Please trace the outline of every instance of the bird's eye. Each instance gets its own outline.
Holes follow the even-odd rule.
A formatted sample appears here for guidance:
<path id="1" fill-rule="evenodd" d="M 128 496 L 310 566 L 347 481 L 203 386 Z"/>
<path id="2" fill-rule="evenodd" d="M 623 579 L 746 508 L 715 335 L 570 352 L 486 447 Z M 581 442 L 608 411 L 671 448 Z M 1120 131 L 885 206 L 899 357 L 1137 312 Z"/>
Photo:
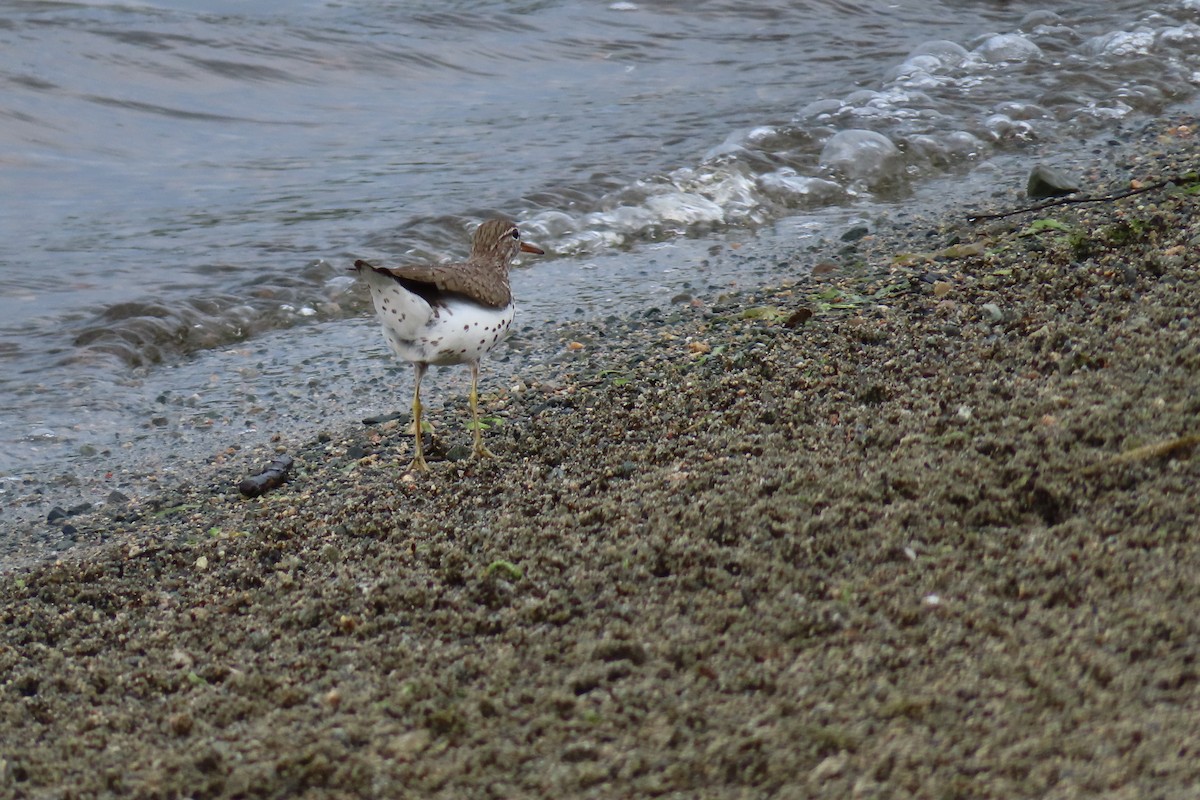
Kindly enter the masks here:
<path id="1" fill-rule="evenodd" d="M 511 233 L 511 237 L 515 240 L 520 240 L 520 233 L 518 229 L 514 228 Z"/>

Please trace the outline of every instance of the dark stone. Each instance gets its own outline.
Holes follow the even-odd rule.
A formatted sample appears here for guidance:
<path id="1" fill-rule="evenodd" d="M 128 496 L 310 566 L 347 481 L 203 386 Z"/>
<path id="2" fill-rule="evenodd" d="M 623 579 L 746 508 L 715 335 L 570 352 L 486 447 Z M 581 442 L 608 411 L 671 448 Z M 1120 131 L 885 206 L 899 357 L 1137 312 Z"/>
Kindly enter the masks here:
<path id="1" fill-rule="evenodd" d="M 814 312 L 809 308 L 800 308 L 789 316 L 784 322 L 784 326 L 788 328 L 795 328 L 805 323 L 812 317 Z"/>
<path id="2" fill-rule="evenodd" d="M 380 424 L 394 420 L 398 420 L 408 417 L 405 412 L 398 411 L 388 414 L 364 418 L 361 422 L 365 425 L 375 425 Z"/>
<path id="3" fill-rule="evenodd" d="M 452 447 L 446 452 L 446 460 L 453 462 L 459 462 L 467 460 L 472 457 L 472 449 L 468 446 L 459 444 Z"/>
<path id="4" fill-rule="evenodd" d="M 247 478 L 240 482 L 238 487 L 241 494 L 247 497 L 257 497 L 284 484 L 287 479 L 287 475 L 294 463 L 294 459 L 290 455 L 282 454 L 275 458 L 262 473 Z"/>
<path id="5" fill-rule="evenodd" d="M 1027 195 L 1033 199 L 1040 199 L 1070 195 L 1079 191 L 1078 182 L 1060 170 L 1039 163 L 1032 170 L 1027 182 Z"/>
<path id="6" fill-rule="evenodd" d="M 638 665 L 644 664 L 648 657 L 644 646 L 637 642 L 618 640 L 605 640 L 598 644 L 593 653 L 595 659 L 609 662 L 622 660 L 626 660 Z"/>

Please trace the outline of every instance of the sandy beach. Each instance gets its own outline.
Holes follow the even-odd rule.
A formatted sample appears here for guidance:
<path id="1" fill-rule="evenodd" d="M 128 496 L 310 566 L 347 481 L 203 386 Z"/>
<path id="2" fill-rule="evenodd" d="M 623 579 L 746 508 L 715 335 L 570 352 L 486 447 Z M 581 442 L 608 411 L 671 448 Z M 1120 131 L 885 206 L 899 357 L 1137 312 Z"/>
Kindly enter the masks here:
<path id="1" fill-rule="evenodd" d="M 697 297 L 652 314 L 565 327 L 557 354 L 482 399 L 494 461 L 453 460 L 469 441 L 465 397 L 439 411 L 428 476 L 404 477 L 411 446 L 403 418 L 277 445 L 296 460 L 288 484 L 250 500 L 236 486 L 277 454 L 244 451 L 197 466 L 195 479 L 151 498 L 69 517 L 81 546 L 0 577 L 0 794 L 33 798 L 397 797 L 1184 798 L 1200 787 L 1200 542 L 1200 460 L 1200 290 L 1196 120 L 1174 116 L 1096 158 L 1084 191 L 1098 195 L 1190 175 L 1179 183 L 1114 201 L 1067 205 L 969 224 L 964 213 L 871 231 L 807 276 L 723 297 Z"/>

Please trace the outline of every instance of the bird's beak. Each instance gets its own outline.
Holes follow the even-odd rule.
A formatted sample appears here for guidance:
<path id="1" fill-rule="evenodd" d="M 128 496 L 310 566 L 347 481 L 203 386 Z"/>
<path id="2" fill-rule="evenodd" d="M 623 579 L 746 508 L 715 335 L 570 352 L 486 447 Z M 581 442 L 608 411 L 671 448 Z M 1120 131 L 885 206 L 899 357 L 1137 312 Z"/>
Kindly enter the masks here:
<path id="1" fill-rule="evenodd" d="M 520 251 L 539 255 L 543 255 L 546 253 L 542 249 L 530 244 L 521 241 L 520 247 Z"/>

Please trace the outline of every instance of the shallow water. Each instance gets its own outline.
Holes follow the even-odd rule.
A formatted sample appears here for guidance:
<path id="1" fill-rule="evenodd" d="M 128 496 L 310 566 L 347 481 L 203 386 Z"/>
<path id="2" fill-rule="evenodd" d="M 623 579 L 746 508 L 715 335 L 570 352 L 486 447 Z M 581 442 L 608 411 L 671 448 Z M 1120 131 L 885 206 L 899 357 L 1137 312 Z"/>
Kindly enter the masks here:
<path id="1" fill-rule="evenodd" d="M 1024 2 L 927 3 L 899 2 L 706 3 L 686 11 L 671 3 L 274 3 L 196 2 L 175 4 L 0 2 L 0 175 L 0 487 L 13 494 L 16 478 L 36 473 L 104 473 L 123 457 L 149 468 L 186 451 L 401 406 L 408 370 L 392 363 L 370 317 L 368 297 L 344 270 L 354 258 L 442 258 L 463 254 L 471 224 L 498 211 L 518 218 L 548 256 L 522 264 L 514 280 L 527 337 L 566 317 L 659 305 L 676 293 L 771 278 L 769 263 L 747 276 L 744 261 L 703 261 L 711 242 L 819 237 L 859 217 L 925 199 L 992 191 L 998 179 L 1020 185 L 1032 160 L 1077 157 L 1078 141 L 1103 137 L 1193 98 L 1200 75 L 1200 2 L 1065 4 L 1054 13 Z"/>

